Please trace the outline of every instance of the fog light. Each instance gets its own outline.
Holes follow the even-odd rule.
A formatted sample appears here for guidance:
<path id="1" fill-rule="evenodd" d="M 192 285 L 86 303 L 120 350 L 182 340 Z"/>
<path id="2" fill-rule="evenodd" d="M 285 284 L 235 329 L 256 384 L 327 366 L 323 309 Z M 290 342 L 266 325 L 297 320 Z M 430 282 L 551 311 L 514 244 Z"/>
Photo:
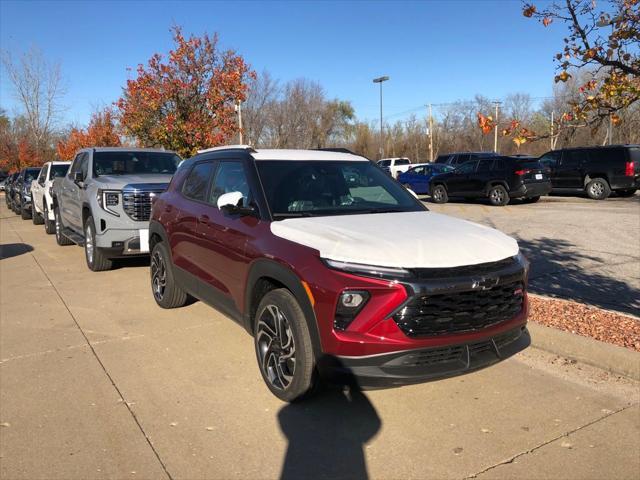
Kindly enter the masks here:
<path id="1" fill-rule="evenodd" d="M 348 327 L 365 305 L 369 298 L 369 293 L 365 291 L 345 291 L 339 297 L 334 320 L 334 328 L 338 330 L 344 330 Z"/>

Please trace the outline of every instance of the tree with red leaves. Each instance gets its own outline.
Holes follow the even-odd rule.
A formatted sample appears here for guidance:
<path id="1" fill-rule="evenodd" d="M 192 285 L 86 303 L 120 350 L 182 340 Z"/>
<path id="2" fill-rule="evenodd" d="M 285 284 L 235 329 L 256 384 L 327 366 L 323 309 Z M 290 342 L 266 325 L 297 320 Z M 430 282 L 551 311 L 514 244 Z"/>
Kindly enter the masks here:
<path id="1" fill-rule="evenodd" d="M 235 108 L 238 103 L 245 100 L 247 81 L 255 75 L 241 56 L 230 50 L 222 52 L 218 50 L 218 36 L 184 37 L 180 26 L 172 29 L 175 48 L 169 52 L 167 61 L 159 54 L 153 55 L 146 66 L 139 64 L 136 78 L 128 80 L 122 96 L 116 103 L 120 113 L 120 122 L 125 133 L 135 138 L 144 146 L 161 146 L 175 151 L 184 157 L 192 156 L 198 149 L 220 145 L 229 141 L 238 131 Z"/>
<path id="2" fill-rule="evenodd" d="M 56 148 L 59 158 L 65 160 L 71 160 L 79 149 L 87 147 L 112 146 L 120 146 L 121 142 L 120 137 L 117 132 L 117 127 L 114 113 L 108 108 L 94 113 L 86 130 L 84 129 L 72 128 L 67 137 L 63 140 L 59 141 Z"/>

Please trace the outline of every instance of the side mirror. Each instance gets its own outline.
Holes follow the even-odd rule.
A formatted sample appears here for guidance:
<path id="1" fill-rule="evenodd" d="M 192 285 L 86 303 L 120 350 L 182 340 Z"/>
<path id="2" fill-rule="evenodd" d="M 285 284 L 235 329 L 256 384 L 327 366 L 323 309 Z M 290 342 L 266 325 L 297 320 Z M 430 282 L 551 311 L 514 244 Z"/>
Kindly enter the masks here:
<path id="1" fill-rule="evenodd" d="M 241 215 L 246 216 L 255 214 L 255 208 L 252 206 L 243 206 L 244 197 L 242 193 L 238 191 L 229 192 L 222 195 L 218 198 L 217 205 L 220 210 L 228 214 L 235 215 Z"/>
<path id="2" fill-rule="evenodd" d="M 82 182 L 84 180 L 82 172 L 74 172 L 73 179 L 74 183 L 78 184 Z"/>

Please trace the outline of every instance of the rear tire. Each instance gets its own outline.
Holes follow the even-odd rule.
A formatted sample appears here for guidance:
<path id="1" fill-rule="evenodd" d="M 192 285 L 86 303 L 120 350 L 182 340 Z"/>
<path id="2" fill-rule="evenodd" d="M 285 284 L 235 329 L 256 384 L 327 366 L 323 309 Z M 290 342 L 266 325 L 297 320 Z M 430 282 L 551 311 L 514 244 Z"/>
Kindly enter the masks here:
<path id="1" fill-rule="evenodd" d="M 62 231 L 64 227 L 63 226 L 58 207 L 54 207 L 55 225 L 55 229 L 56 241 L 59 246 L 64 246 L 71 245 L 74 243 L 69 239 L 63 235 Z"/>
<path id="2" fill-rule="evenodd" d="M 284 287 L 270 291 L 261 300 L 254 319 L 254 341 L 258 365 L 264 381 L 271 392 L 280 399 L 287 402 L 292 402 L 303 398 L 315 390 L 318 379 L 315 364 L 313 346 L 304 313 L 292 293 Z"/>
<path id="3" fill-rule="evenodd" d="M 48 234 L 52 234 L 56 233 L 55 220 L 53 221 L 49 220 L 49 213 L 48 208 L 46 202 L 43 205 L 43 217 L 44 221 L 45 231 Z"/>
<path id="4" fill-rule="evenodd" d="M 32 215 L 30 211 L 24 208 L 24 207 L 21 203 L 20 208 L 20 215 L 23 221 L 24 220 L 28 220 L 32 218 Z"/>
<path id="5" fill-rule="evenodd" d="M 174 277 L 169 253 L 167 248 L 163 242 L 159 242 L 152 248 L 150 269 L 152 293 L 157 304 L 161 307 L 167 309 L 182 307 L 187 303 L 188 295 L 179 286 L 176 282 Z"/>
<path id="6" fill-rule="evenodd" d="M 41 225 L 45 222 L 44 221 L 42 214 L 38 213 L 33 205 L 32 206 L 32 223 L 35 225 Z"/>
<path id="7" fill-rule="evenodd" d="M 85 239 L 84 246 L 86 262 L 89 269 L 95 272 L 110 270 L 113 266 L 113 261 L 105 255 L 101 248 L 97 247 L 95 236 L 95 227 L 93 217 L 89 216 L 85 222 L 84 229 Z"/>
<path id="8" fill-rule="evenodd" d="M 432 199 L 434 203 L 443 204 L 448 201 L 448 196 L 447 191 L 444 185 L 440 184 L 434 186 L 432 193 Z"/>
<path id="9" fill-rule="evenodd" d="M 585 188 L 587 194 L 591 199 L 598 200 L 604 200 L 610 196 L 611 192 L 610 187 L 608 183 L 605 179 L 601 178 L 595 178 L 588 183 Z"/>
<path id="10" fill-rule="evenodd" d="M 489 199 L 490 203 L 494 206 L 504 206 L 508 204 L 510 200 L 507 190 L 501 185 L 496 185 L 491 187 L 488 194 Z"/>
<path id="11" fill-rule="evenodd" d="M 633 188 L 631 189 L 625 189 L 617 190 L 615 191 L 618 196 L 623 197 L 630 197 L 634 195 L 636 193 L 637 189 Z"/>

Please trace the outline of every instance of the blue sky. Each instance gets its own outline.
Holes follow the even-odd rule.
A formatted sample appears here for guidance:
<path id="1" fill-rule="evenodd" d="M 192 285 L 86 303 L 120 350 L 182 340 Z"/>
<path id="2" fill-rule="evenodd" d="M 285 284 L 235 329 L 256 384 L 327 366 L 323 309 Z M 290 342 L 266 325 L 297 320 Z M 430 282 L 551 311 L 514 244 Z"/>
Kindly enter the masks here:
<path id="1" fill-rule="evenodd" d="M 485 1 L 480 0 L 401 2 L 253 2 L 169 1 L 143 2 L 19 1 L 1 0 L 0 5 L 0 47 L 16 56 L 32 45 L 37 45 L 48 58 L 61 62 L 68 89 L 66 122 L 86 123 L 94 107 L 108 104 L 117 99 L 128 76 L 127 68 L 145 62 L 155 52 L 166 53 L 171 47 L 170 25 L 180 24 L 186 33 L 219 32 L 221 46 L 240 52 L 258 73 L 265 69 L 282 81 L 303 77 L 318 81 L 330 96 L 351 101 L 359 118 L 374 119 L 378 117 L 378 90 L 371 80 L 378 75 L 389 75 L 392 79 L 384 85 L 386 121 L 394 121 L 407 115 L 402 113 L 430 102 L 439 103 L 471 98 L 477 94 L 499 99 L 512 92 L 528 92 L 533 98 L 551 95 L 554 71 L 553 56 L 561 47 L 565 29 L 558 24 L 544 29 L 539 23 L 522 17 L 520 0 Z M 0 85 L 0 106 L 11 111 L 15 108 L 11 87 L 3 73 Z"/>

